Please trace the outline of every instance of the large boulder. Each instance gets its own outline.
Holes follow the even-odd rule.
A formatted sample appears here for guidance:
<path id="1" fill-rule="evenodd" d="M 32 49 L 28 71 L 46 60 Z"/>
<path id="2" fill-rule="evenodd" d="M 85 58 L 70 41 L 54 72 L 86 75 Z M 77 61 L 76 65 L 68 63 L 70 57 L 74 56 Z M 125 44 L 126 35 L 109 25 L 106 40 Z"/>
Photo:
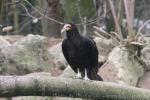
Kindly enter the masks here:
<path id="1" fill-rule="evenodd" d="M 12 44 L 17 41 L 25 37 L 26 36 L 20 35 L 4 35 L 3 38 L 7 40 L 10 44 Z"/>
<path id="2" fill-rule="evenodd" d="M 150 69 L 150 46 L 148 45 L 144 47 L 141 52 L 141 57 L 142 59 L 146 64 L 145 68 L 148 72 Z"/>
<path id="3" fill-rule="evenodd" d="M 94 40 L 96 43 L 99 53 L 99 62 L 105 62 L 107 59 L 109 54 L 115 46 L 112 39 L 108 39 L 96 37 Z"/>
<path id="4" fill-rule="evenodd" d="M 4 47 L 6 48 L 1 48 L 1 55 L 0 59 L 2 59 L 0 63 L 0 65 L 1 71 L 0 69 L 1 74 L 25 74 L 37 71 L 49 71 L 51 70 L 53 65 L 52 63 L 52 59 L 50 59 L 49 54 L 47 50 L 47 38 L 43 36 L 37 35 L 28 35 L 28 36 L 17 41 L 13 44 L 10 46 Z"/>
<path id="5" fill-rule="evenodd" d="M 148 70 L 149 72 L 150 68 L 150 37 L 144 37 L 140 40 L 144 42 L 145 42 L 146 45 L 145 46 L 142 50 L 141 53 L 141 57 L 146 64 L 148 66 L 145 67 L 147 71 Z"/>
<path id="6" fill-rule="evenodd" d="M 4 38 L 2 37 L 4 36 L 0 36 L 0 47 L 6 46 L 10 46 L 11 44 Z"/>
<path id="7" fill-rule="evenodd" d="M 141 57 L 146 64 L 145 69 L 145 73 L 144 74 L 139 81 L 138 86 L 138 87 L 148 89 L 150 89 L 150 84 L 149 86 L 150 82 L 150 37 L 142 37 L 144 38 L 140 39 L 146 43 L 146 46 L 142 49 L 141 53 Z"/>
<path id="8" fill-rule="evenodd" d="M 64 57 L 62 51 L 62 47 L 61 49 L 62 42 L 59 43 L 49 48 L 48 51 L 50 55 L 54 62 L 52 62 L 56 65 L 54 66 L 57 66 L 58 69 L 62 70 L 66 68 L 68 64 L 67 63 L 67 62 Z"/>
<path id="9" fill-rule="evenodd" d="M 146 71 L 142 77 L 140 79 L 137 86 L 141 88 L 148 89 L 150 90 L 150 71 Z"/>
<path id="10" fill-rule="evenodd" d="M 116 46 L 118 47 L 115 47 L 109 55 L 108 58 L 107 62 L 101 67 L 103 68 L 100 68 L 99 73 L 102 77 L 104 80 L 105 81 L 109 81 L 118 83 L 127 85 L 136 86 L 138 82 L 139 78 L 141 78 L 142 75 L 143 77 L 144 71 L 144 66 L 135 55 L 131 52 L 125 47 L 121 46 Z"/>

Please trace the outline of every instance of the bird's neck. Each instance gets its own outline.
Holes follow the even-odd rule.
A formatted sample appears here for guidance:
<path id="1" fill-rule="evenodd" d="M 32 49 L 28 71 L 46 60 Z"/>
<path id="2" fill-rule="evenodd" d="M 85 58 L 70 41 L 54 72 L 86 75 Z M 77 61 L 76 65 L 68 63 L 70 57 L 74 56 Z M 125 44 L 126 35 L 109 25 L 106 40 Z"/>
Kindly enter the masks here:
<path id="1" fill-rule="evenodd" d="M 67 35 L 67 39 L 74 39 L 76 37 L 80 37 L 80 35 L 78 31 L 69 31 L 65 34 Z"/>

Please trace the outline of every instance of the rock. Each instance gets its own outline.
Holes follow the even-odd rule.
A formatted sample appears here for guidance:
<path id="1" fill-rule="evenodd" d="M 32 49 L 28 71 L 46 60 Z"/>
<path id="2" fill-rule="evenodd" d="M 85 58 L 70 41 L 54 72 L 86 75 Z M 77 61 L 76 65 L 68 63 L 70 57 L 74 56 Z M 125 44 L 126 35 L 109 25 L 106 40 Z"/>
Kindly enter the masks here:
<path id="1" fill-rule="evenodd" d="M 60 76 L 61 77 L 72 78 L 76 78 L 76 74 L 75 73 L 69 65 L 68 65 Z"/>
<path id="2" fill-rule="evenodd" d="M 25 37 L 26 36 L 20 35 L 6 35 L 2 37 L 7 40 L 10 44 L 12 44 L 21 39 Z"/>
<path id="3" fill-rule="evenodd" d="M 93 40 L 95 41 L 98 48 L 99 54 L 99 62 L 105 62 L 107 59 L 108 55 L 112 50 L 115 46 L 112 41 L 112 39 L 104 39 L 97 37 Z"/>
<path id="4" fill-rule="evenodd" d="M 146 64 L 145 68 L 148 72 L 150 69 L 150 45 L 149 47 L 148 45 L 144 47 L 141 52 L 141 57 L 142 59 Z"/>
<path id="5" fill-rule="evenodd" d="M 141 52 L 141 56 L 142 60 L 146 63 L 145 70 L 146 70 L 144 74 L 140 79 L 138 85 L 138 87 L 148 89 L 150 90 L 150 84 L 149 86 L 150 82 L 150 37 L 143 37 L 142 40 L 143 41 L 147 44 L 142 50 Z"/>
<path id="6" fill-rule="evenodd" d="M 50 60 L 49 54 L 47 50 L 47 38 L 43 36 L 37 35 L 28 35 L 28 36 L 17 41 L 13 44 L 12 45 L 7 47 L 8 48 L 2 48 L 1 51 L 2 55 L 4 56 L 0 58 L 1 60 L 1 58 L 5 59 L 0 63 L 0 65 L 1 71 L 0 69 L 1 74 L 25 74 L 33 72 L 45 71 L 47 72 L 51 70 L 53 65 L 52 60 L 51 58 Z"/>
<path id="7" fill-rule="evenodd" d="M 59 69 L 64 70 L 67 66 L 68 65 L 67 62 L 64 57 L 62 51 L 61 43 L 62 44 L 61 42 L 49 48 L 48 51 L 51 57 L 54 61 L 55 67 L 56 65 Z"/>
<path id="8" fill-rule="evenodd" d="M 1 36 L 0 37 L 0 47 L 5 46 L 10 46 L 11 45 L 6 39 Z"/>
<path id="9" fill-rule="evenodd" d="M 115 47 L 109 55 L 108 58 L 107 62 L 100 68 L 99 72 L 102 77 L 104 80 L 105 81 L 109 81 L 118 83 L 127 85 L 136 86 L 140 77 L 144 74 L 144 65 L 142 64 L 141 63 L 130 51 L 129 53 L 129 50 L 124 47 L 120 47 L 122 46 L 118 47 Z"/>
<path id="10" fill-rule="evenodd" d="M 146 45 L 145 46 L 141 51 L 141 56 L 142 60 L 146 63 L 146 67 L 145 65 L 146 70 L 148 70 L 149 72 L 150 68 L 150 37 L 144 37 L 140 40 L 144 42 L 145 42 Z"/>
<path id="11" fill-rule="evenodd" d="M 148 89 L 150 90 L 150 84 L 149 86 L 150 82 L 150 71 L 145 72 L 144 74 L 140 79 L 137 86 L 141 88 Z"/>

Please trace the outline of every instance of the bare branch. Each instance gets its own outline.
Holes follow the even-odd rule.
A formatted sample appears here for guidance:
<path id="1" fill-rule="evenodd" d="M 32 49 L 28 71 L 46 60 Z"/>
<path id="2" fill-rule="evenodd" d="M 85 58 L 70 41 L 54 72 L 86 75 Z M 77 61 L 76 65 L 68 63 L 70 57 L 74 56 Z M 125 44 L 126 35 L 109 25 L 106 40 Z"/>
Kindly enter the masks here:
<path id="1" fill-rule="evenodd" d="M 121 41 L 123 41 L 123 37 L 121 29 L 119 23 L 117 19 L 117 17 L 114 6 L 112 0 L 108 0 L 111 10 L 115 23 L 117 30 L 117 34 L 118 32 L 121 38 Z"/>
<path id="2" fill-rule="evenodd" d="M 138 30 L 137 34 L 136 35 L 136 39 L 138 35 L 141 35 L 141 31 L 149 22 L 150 24 L 150 19 L 146 21 Z"/>
<path id="3" fill-rule="evenodd" d="M 128 31 L 129 36 L 132 37 L 136 35 L 133 33 L 133 27 L 134 13 L 134 8 L 135 0 L 124 0 L 125 11 L 127 19 L 127 23 Z"/>
<path id="4" fill-rule="evenodd" d="M 38 14 L 47 19 L 60 24 L 64 24 L 64 23 L 54 19 L 49 17 L 38 11 L 39 10 L 35 8 L 29 1 L 25 0 L 24 1 L 30 5 Z"/>
<path id="5" fill-rule="evenodd" d="M 114 42 L 116 42 L 116 44 L 122 44 L 120 43 L 121 39 L 120 36 L 117 33 L 115 34 L 115 33 L 112 33 L 115 34 L 115 36 L 114 35 L 110 34 L 102 29 L 102 28 L 99 28 L 99 27 L 93 26 L 94 29 L 98 30 L 102 35 L 100 35 L 102 37 L 102 36 L 108 39 L 108 37 L 111 37 L 114 40 Z M 98 35 L 98 33 L 97 32 L 94 32 L 95 34 Z M 117 37 L 118 39 L 115 38 Z M 115 36 L 117 36 L 115 37 Z M 117 34 L 117 35 L 116 34 Z M 118 38 L 119 37 L 119 38 Z"/>

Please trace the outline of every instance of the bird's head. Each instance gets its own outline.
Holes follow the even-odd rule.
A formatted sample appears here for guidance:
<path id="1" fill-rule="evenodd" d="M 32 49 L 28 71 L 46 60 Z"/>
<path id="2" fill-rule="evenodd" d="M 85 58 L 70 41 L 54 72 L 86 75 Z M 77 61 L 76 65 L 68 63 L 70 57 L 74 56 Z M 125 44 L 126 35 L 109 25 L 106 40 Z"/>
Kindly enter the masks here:
<path id="1" fill-rule="evenodd" d="M 61 30 L 62 37 L 63 36 L 65 36 L 65 38 L 68 38 L 77 36 L 79 33 L 76 25 L 71 23 L 67 23 L 69 24 L 65 24 Z"/>
<path id="2" fill-rule="evenodd" d="M 61 30 L 61 33 L 68 32 L 72 32 L 72 31 L 76 32 L 77 31 L 78 33 L 78 30 L 75 24 L 69 23 L 67 24 L 65 24 Z"/>
<path id="3" fill-rule="evenodd" d="M 67 31 L 71 30 L 72 27 L 71 24 L 65 24 L 61 30 L 61 33 L 67 32 Z"/>

